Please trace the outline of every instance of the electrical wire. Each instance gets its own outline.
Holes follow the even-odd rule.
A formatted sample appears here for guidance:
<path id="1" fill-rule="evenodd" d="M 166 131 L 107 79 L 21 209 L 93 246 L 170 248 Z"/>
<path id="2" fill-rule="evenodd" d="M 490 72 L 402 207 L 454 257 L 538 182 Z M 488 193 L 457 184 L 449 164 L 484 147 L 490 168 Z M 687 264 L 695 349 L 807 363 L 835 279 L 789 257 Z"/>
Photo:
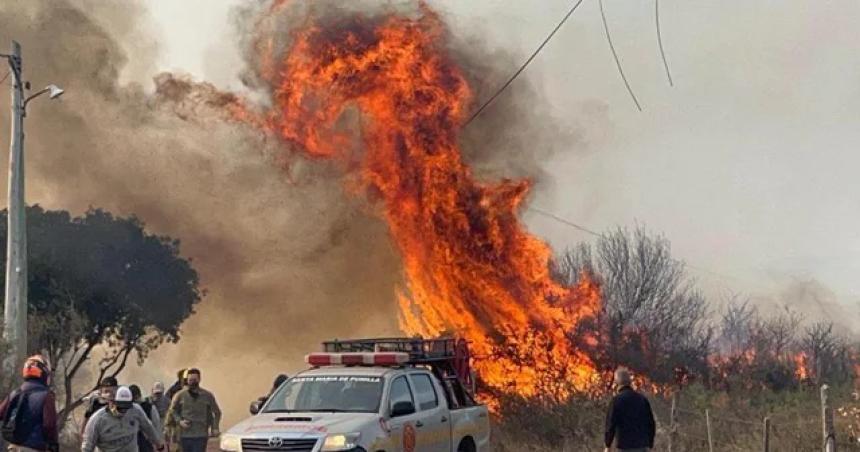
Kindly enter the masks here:
<path id="1" fill-rule="evenodd" d="M 670 86 L 674 86 L 673 79 L 670 71 L 665 52 L 663 43 L 661 30 L 659 8 L 659 4 L 660 0 L 655 0 L 655 15 L 656 29 L 658 41 L 659 48 L 662 60 L 668 80 Z"/>
<path id="2" fill-rule="evenodd" d="M 600 11 L 602 20 L 604 27 L 607 40 L 608 43 L 619 73 L 627 90 L 636 106 L 639 111 L 642 111 L 642 108 L 630 85 L 624 72 L 619 58 L 611 38 L 610 32 L 604 9 L 603 0 L 599 0 Z"/>
<path id="3" fill-rule="evenodd" d="M 526 210 L 554 220 L 560 223 L 597 237 L 601 237 L 601 234 L 593 230 L 569 220 L 537 207 L 529 206 Z M 683 262 L 684 265 L 688 268 L 726 280 L 732 280 L 738 282 L 745 282 L 742 279 L 710 270 L 699 266 Z"/>
<path id="4" fill-rule="evenodd" d="M 527 210 L 541 215 L 552 219 L 556 221 L 569 226 L 597 237 L 601 237 L 601 234 L 587 228 L 555 215 L 551 213 L 538 208 L 532 207 L 528 207 Z"/>
<path id="5" fill-rule="evenodd" d="M 463 129 L 467 126 L 489 106 L 497 97 L 503 93 L 537 56 L 572 15 L 583 2 L 585 0 L 578 0 L 570 9 L 557 25 L 524 63 L 520 67 L 488 100 L 484 102 L 478 110 L 463 124 Z"/>

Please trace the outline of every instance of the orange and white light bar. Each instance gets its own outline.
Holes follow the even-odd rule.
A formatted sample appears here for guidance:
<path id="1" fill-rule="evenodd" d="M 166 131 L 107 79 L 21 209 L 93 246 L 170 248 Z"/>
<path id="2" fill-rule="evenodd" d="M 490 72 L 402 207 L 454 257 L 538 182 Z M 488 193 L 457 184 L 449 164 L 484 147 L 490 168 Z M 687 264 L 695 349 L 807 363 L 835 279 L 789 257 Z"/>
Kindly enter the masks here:
<path id="1" fill-rule="evenodd" d="M 406 364 L 409 360 L 409 354 L 405 353 L 313 353 L 306 355 L 305 360 L 307 364 L 316 367 L 342 365 L 348 366 L 352 365 L 359 366 L 396 366 Z"/>

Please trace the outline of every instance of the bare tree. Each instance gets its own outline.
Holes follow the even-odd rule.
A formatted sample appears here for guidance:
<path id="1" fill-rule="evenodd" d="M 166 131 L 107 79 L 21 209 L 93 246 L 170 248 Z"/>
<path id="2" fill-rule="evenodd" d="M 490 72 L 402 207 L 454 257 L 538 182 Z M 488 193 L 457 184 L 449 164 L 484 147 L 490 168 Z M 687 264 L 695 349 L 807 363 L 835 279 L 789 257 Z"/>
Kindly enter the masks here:
<path id="1" fill-rule="evenodd" d="M 800 342 L 800 349 L 808 356 L 816 383 L 828 382 L 837 383 L 850 380 L 852 372 L 850 347 L 846 339 L 834 332 L 834 326 L 832 322 L 819 321 L 806 328 Z"/>
<path id="2" fill-rule="evenodd" d="M 602 308 L 594 325 L 598 339 L 591 356 L 597 356 L 600 365 L 608 369 L 620 365 L 626 365 L 647 375 L 653 381 L 659 383 L 671 383 L 691 377 L 706 375 L 708 370 L 707 359 L 711 344 L 712 332 L 707 320 L 707 307 L 705 299 L 685 272 L 684 264 L 671 256 L 670 242 L 662 236 L 650 234 L 640 227 L 633 232 L 620 228 L 601 236 L 595 245 L 585 244 L 566 252 L 555 265 L 556 276 L 565 284 L 574 284 L 585 272 L 600 283 L 602 298 Z"/>

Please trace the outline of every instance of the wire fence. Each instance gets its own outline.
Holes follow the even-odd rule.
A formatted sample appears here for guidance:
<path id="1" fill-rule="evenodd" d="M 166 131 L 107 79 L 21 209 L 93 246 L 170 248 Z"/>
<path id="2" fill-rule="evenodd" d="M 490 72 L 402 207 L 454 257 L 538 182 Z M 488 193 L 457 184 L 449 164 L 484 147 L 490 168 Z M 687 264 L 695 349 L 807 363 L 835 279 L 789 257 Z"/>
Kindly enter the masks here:
<path id="1" fill-rule="evenodd" d="M 658 427 L 654 451 L 668 451 L 671 442 L 671 452 L 733 452 L 740 451 L 759 452 L 764 450 L 765 436 L 767 435 L 769 452 L 816 452 L 824 450 L 824 425 L 817 393 L 810 391 L 800 400 L 778 400 L 768 404 L 739 400 L 699 400 L 696 395 L 681 394 L 676 397 L 673 418 L 671 398 L 653 397 L 651 401 Z M 503 420 L 494 432 L 496 438 L 493 450 L 501 452 L 514 451 L 552 451 L 557 452 L 602 451 L 602 434 L 605 422 L 606 400 L 602 403 L 585 401 L 547 413 L 540 413 L 532 406 L 515 419 Z M 860 421 L 860 402 L 851 396 L 851 391 L 843 391 L 833 397 L 830 407 L 835 414 L 832 422 L 838 451 L 860 451 L 860 444 L 856 435 Z M 769 418 L 766 434 L 764 419 Z M 838 408 L 848 406 L 857 408 L 842 410 Z"/>
<path id="2" fill-rule="evenodd" d="M 715 406 L 695 407 L 685 406 L 682 402 L 675 406 L 674 423 L 671 418 L 671 401 L 662 400 L 655 403 L 655 415 L 657 419 L 659 432 L 655 450 L 668 450 L 671 441 L 673 452 L 690 451 L 749 451 L 754 452 L 763 451 L 766 434 L 768 438 L 769 452 L 812 452 L 824 450 L 824 430 L 821 407 L 809 404 L 778 413 L 764 412 L 744 415 Z M 854 429 L 858 419 L 837 416 L 834 420 L 835 438 L 838 449 L 842 451 L 860 451 L 860 444 L 854 436 Z M 769 419 L 766 428 L 765 418 Z"/>

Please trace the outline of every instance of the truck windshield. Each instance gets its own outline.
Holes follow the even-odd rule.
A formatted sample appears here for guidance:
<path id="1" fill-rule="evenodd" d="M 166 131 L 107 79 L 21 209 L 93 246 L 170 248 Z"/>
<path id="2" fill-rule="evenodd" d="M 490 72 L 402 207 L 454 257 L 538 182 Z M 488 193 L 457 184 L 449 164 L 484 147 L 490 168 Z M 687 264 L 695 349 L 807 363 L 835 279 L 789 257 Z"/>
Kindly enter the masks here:
<path id="1" fill-rule="evenodd" d="M 381 377 L 367 376 L 327 376 L 299 376 L 290 380 L 277 391 L 273 395 L 263 409 L 263 413 L 292 412 L 360 412 L 375 413 L 379 411 L 383 385 Z"/>

